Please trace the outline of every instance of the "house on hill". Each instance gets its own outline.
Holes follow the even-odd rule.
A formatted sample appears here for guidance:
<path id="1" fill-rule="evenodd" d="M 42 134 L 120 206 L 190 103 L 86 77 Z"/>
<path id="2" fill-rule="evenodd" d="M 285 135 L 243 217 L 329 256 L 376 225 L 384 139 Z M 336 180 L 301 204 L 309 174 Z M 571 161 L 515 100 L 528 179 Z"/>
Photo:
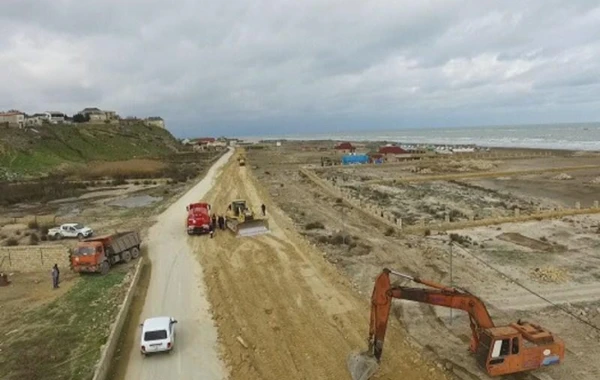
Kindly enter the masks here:
<path id="1" fill-rule="evenodd" d="M 160 128 L 165 129 L 165 124 L 164 120 L 161 117 L 155 116 L 151 117 L 148 117 L 145 121 L 146 124 L 149 125 L 155 126 Z"/>
<path id="2" fill-rule="evenodd" d="M 333 148 L 339 153 L 353 153 L 356 149 L 351 143 L 347 142 L 343 142 Z"/>
<path id="3" fill-rule="evenodd" d="M 79 114 L 89 117 L 89 121 L 93 122 L 94 121 L 102 121 L 118 119 L 115 111 L 109 111 L 101 110 L 96 107 L 88 107 L 79 112 Z"/>
<path id="4" fill-rule="evenodd" d="M 11 127 L 23 128 L 25 124 L 25 114 L 19 111 L 15 110 L 10 110 L 6 112 L 0 112 L 0 124 L 5 124 Z"/>

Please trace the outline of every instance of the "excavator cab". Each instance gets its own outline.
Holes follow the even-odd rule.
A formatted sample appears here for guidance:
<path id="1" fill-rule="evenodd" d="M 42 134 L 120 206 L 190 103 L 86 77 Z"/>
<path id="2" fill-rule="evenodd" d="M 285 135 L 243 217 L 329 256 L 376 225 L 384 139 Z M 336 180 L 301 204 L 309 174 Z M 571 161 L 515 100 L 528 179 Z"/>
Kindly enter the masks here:
<path id="1" fill-rule="evenodd" d="M 564 343 L 548 331 L 539 326 L 526 322 L 519 321 L 508 326 L 489 328 L 482 331 L 475 354 L 475 358 L 479 367 L 486 371 L 491 376 L 497 376 L 536 369 L 545 366 L 559 364 L 564 357 Z"/>

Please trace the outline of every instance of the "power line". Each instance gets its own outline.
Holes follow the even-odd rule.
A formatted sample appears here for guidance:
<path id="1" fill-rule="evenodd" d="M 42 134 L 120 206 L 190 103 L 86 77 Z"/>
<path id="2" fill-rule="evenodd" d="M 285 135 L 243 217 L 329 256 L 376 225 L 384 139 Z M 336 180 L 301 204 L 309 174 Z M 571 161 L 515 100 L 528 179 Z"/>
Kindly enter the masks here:
<path id="1" fill-rule="evenodd" d="M 553 302 L 547 298 L 523 285 L 513 278 L 509 276 L 503 272 L 489 264 L 487 262 L 471 253 L 471 252 L 464 247 L 458 244 L 451 244 L 456 246 L 472 257 L 511 281 L 513 283 L 535 296 L 541 299 L 551 305 L 557 308 L 582 323 L 600 332 L 600 327 L 597 326 L 581 318 L 567 309 L 560 305 Z"/>

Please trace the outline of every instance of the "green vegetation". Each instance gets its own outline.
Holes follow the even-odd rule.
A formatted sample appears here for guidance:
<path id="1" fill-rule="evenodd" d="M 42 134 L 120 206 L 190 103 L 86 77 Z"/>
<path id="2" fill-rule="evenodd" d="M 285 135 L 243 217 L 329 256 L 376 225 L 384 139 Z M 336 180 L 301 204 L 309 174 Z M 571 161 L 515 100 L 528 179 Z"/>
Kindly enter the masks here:
<path id="1" fill-rule="evenodd" d="M 180 143 L 166 130 L 157 127 L 147 126 L 142 123 L 125 125 L 100 123 L 102 124 L 47 125 L 30 129 L 22 129 L 6 128 L 0 129 L 0 165 L 4 170 L 0 175 L 8 178 L 45 173 L 65 164 L 73 165 L 82 164 L 92 161 L 112 161 L 125 160 L 137 157 L 161 157 L 179 151 Z"/>
<path id="2" fill-rule="evenodd" d="M 21 315 L 13 322 L 22 327 L 16 332 L 12 333 L 11 323 L 0 327 L 0 335 L 5 337 L 0 345 L 2 352 L 0 356 L 0 372 L 5 380 L 20 379 L 53 379 L 60 380 L 91 379 L 95 365 L 100 355 L 100 348 L 106 341 L 109 334 L 110 326 L 115 317 L 125 292 L 123 282 L 126 270 L 113 270 L 106 276 L 87 275 L 81 278 L 67 294 L 44 306 Z"/>

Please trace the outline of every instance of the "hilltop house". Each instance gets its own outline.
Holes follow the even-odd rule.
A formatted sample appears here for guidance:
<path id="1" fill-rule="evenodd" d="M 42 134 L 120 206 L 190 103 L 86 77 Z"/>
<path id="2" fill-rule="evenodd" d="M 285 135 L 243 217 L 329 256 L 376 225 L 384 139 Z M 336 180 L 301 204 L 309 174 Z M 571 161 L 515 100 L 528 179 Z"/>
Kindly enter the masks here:
<path id="1" fill-rule="evenodd" d="M 79 112 L 79 114 L 89 117 L 89 122 L 98 121 L 114 120 L 118 118 L 115 111 L 109 111 L 101 110 L 95 107 L 86 108 Z"/>
<path id="2" fill-rule="evenodd" d="M 5 124 L 10 127 L 23 128 L 25 125 L 25 114 L 19 111 L 15 110 L 10 110 L 6 112 L 0 112 L 0 124 Z"/>
<path id="3" fill-rule="evenodd" d="M 161 117 L 157 117 L 156 116 L 152 117 L 148 117 L 145 121 L 146 125 L 148 125 L 155 126 L 160 128 L 165 129 L 165 125 L 164 121 Z"/>
<path id="4" fill-rule="evenodd" d="M 60 124 L 64 123 L 66 119 L 66 115 L 64 113 L 56 111 L 48 111 L 43 114 L 48 115 L 49 115 L 49 122 L 53 124 Z"/>

